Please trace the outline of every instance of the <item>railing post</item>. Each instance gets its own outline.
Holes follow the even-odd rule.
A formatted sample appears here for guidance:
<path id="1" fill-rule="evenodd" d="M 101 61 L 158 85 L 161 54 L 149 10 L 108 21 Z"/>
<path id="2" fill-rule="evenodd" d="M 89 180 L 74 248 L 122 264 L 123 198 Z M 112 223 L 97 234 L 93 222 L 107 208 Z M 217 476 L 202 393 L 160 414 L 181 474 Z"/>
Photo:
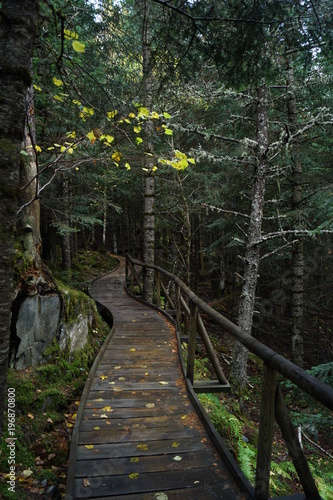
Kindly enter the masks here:
<path id="1" fill-rule="evenodd" d="M 132 296 L 134 293 L 134 265 L 135 264 L 131 263 L 131 288 L 130 288 Z"/>
<path id="2" fill-rule="evenodd" d="M 176 284 L 175 287 L 175 303 L 176 319 L 177 329 L 180 335 L 182 334 L 182 330 L 181 311 L 181 299 L 180 295 L 181 293 L 180 288 L 178 284 Z"/>
<path id="3" fill-rule="evenodd" d="M 160 271 L 156 270 L 156 301 L 157 307 L 161 308 L 161 280 Z"/>
<path id="4" fill-rule="evenodd" d="M 277 422 L 281 430 L 284 439 L 303 488 L 306 498 L 313 500 L 320 500 L 321 497 L 318 491 L 305 456 L 292 423 L 288 410 L 281 394 L 277 387 L 276 395 L 275 414 Z"/>
<path id="5" fill-rule="evenodd" d="M 261 500 L 267 500 L 269 497 L 269 489 L 270 473 L 272 446 L 274 429 L 275 399 L 277 384 L 277 372 L 264 363 L 263 368 L 263 376 L 261 401 L 260 418 L 258 444 L 258 450 L 256 476 L 255 487 L 255 498 Z"/>
<path id="6" fill-rule="evenodd" d="M 191 300 L 190 307 L 190 322 L 188 336 L 187 364 L 187 371 L 186 376 L 190 381 L 193 386 L 194 380 L 195 356 L 196 342 L 197 326 L 197 322 L 198 308 Z"/>

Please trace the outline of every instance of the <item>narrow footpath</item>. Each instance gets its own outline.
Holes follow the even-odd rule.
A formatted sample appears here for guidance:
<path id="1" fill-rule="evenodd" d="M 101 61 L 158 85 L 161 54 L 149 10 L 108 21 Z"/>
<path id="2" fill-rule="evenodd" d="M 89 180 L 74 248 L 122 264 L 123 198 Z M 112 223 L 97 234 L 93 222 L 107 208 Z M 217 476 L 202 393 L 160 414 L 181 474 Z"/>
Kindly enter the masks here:
<path id="1" fill-rule="evenodd" d="M 90 293 L 93 298 L 112 312 L 114 320 L 113 328 L 90 373 L 82 398 L 73 437 L 67 483 L 66 500 L 77 498 L 164 500 L 170 499 L 245 499 L 211 441 L 189 398 L 179 358 L 175 326 L 161 313 L 129 297 L 124 288 L 125 262 L 120 258 L 120 264 L 116 271 L 100 278 L 91 285 Z"/>

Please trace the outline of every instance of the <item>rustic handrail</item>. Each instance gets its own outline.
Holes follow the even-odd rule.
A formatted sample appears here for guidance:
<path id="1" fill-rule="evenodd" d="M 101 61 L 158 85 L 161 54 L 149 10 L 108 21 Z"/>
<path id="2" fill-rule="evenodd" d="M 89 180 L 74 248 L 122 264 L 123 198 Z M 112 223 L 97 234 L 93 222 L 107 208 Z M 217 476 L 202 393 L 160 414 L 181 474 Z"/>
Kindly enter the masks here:
<path id="1" fill-rule="evenodd" d="M 321 498 L 315 484 L 302 449 L 296 435 L 287 409 L 277 383 L 277 372 L 282 375 L 326 407 L 333 410 L 333 389 L 309 374 L 305 371 L 256 339 L 242 331 L 239 327 L 212 308 L 196 295 L 180 278 L 158 266 L 146 264 L 131 258 L 127 253 L 126 280 L 129 276 L 128 267 L 134 272 L 134 265 L 155 270 L 157 278 L 157 306 L 161 308 L 161 288 L 166 301 L 175 312 L 177 329 L 180 334 L 182 326 L 181 315 L 181 307 L 189 318 L 188 341 L 187 378 L 193 386 L 196 333 L 201 336 L 220 383 L 226 382 L 222 369 L 216 356 L 207 333 L 200 316 L 200 311 L 206 314 L 211 320 L 263 361 L 264 365 L 259 431 L 255 494 L 256 499 L 267 500 L 269 493 L 270 466 L 272 447 L 274 416 L 280 428 L 289 452 L 301 482 L 306 497 L 316 500 Z M 175 304 L 168 294 L 161 280 L 161 274 L 175 283 Z M 133 276 L 131 282 L 131 292 L 133 292 Z M 182 297 L 181 292 L 186 296 L 187 301 Z"/>
<path id="2" fill-rule="evenodd" d="M 157 266 L 145 264 L 132 258 L 127 254 L 128 261 L 135 265 L 146 267 L 157 270 L 175 282 L 191 301 L 196 305 L 215 323 L 219 325 L 228 333 L 242 344 L 251 352 L 260 358 L 266 364 L 277 371 L 322 404 L 333 411 L 333 389 L 309 374 L 304 370 L 277 353 L 275 351 L 256 339 L 242 331 L 239 327 L 208 305 L 201 299 L 179 278 L 171 273 Z"/>

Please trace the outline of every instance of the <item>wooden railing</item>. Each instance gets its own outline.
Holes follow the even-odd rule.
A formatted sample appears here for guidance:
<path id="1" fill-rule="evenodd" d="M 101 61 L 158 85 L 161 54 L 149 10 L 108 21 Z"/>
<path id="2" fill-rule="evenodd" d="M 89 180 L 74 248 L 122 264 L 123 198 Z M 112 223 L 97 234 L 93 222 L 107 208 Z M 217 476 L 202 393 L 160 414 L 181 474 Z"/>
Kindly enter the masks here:
<path id="1" fill-rule="evenodd" d="M 188 336 L 187 343 L 187 361 L 185 372 L 188 382 L 196 392 L 210 392 L 229 389 L 229 384 L 224 374 L 200 315 L 201 312 L 208 316 L 211 320 L 263 361 L 263 373 L 255 485 L 254 495 L 256 499 L 265 500 L 269 498 L 270 467 L 275 419 L 278 424 L 305 493 L 307 499 L 316 500 L 321 498 L 319 494 L 301 446 L 279 387 L 277 379 L 278 373 L 293 383 L 326 407 L 333 410 L 333 389 L 310 375 L 302 369 L 254 338 L 245 333 L 236 325 L 216 311 L 198 297 L 178 277 L 159 267 L 145 264 L 126 255 L 126 280 L 129 290 L 133 294 L 136 286 L 139 293 L 142 293 L 142 283 L 137 269 L 155 269 L 155 305 L 174 314 L 178 334 L 182 337 L 184 328 Z M 217 381 L 194 382 L 194 374 L 196 343 L 197 334 L 201 338 L 217 377 Z M 168 287 L 162 280 L 162 276 L 168 280 L 173 286 L 173 293 L 168 292 Z M 162 308 L 162 297 L 164 302 Z"/>

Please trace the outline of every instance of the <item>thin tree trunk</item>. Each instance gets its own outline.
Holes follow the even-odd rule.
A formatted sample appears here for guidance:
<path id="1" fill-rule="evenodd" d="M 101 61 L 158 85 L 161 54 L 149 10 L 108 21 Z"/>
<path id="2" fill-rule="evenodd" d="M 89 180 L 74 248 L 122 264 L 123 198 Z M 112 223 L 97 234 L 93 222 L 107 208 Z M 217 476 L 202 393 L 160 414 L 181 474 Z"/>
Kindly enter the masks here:
<path id="1" fill-rule="evenodd" d="M 264 83 L 258 87 L 257 124 L 258 164 L 255 175 L 250 218 L 245 256 L 245 270 L 243 280 L 243 284 L 239 307 L 238 322 L 239 327 L 247 334 L 251 336 L 256 291 L 260 256 L 260 250 L 258 242 L 260 238 L 262 222 L 265 192 L 266 155 L 268 143 L 268 93 L 266 84 Z M 247 380 L 247 365 L 248 351 L 243 345 L 236 341 L 234 346 L 232 366 L 230 377 L 230 381 L 234 391 L 243 391 Z"/>
<path id="2" fill-rule="evenodd" d="M 103 233 L 102 237 L 103 247 L 105 250 L 106 246 L 106 239 L 107 219 L 107 176 L 105 172 L 104 177 L 104 184 L 103 203 Z"/>
<path id="3" fill-rule="evenodd" d="M 36 154 L 35 150 L 36 140 L 33 89 L 32 84 L 28 89 L 26 101 L 26 108 L 27 112 L 24 135 L 23 149 L 27 155 L 20 164 L 20 181 L 21 191 L 19 199 L 19 204 L 23 209 L 17 222 L 19 238 L 23 245 L 23 250 L 29 258 L 34 260 L 37 267 L 40 263 L 40 255 L 39 255 L 41 243 L 40 224 L 40 204 L 37 198 L 38 186 L 38 171 Z"/>
<path id="4" fill-rule="evenodd" d="M 143 260 L 148 264 L 154 265 L 155 260 L 155 180 L 153 171 L 154 161 L 153 152 L 154 154 L 153 141 L 153 123 L 151 119 L 148 119 L 145 124 L 145 150 L 144 163 L 146 174 L 144 178 L 144 195 L 143 218 Z M 152 91 L 152 63 L 149 18 L 150 12 L 148 1 L 144 0 L 143 5 L 144 13 L 142 39 L 143 63 L 143 96 L 144 106 L 150 111 L 152 111 L 153 98 Z M 143 295 L 144 299 L 151 302 L 153 298 L 154 284 L 154 271 L 150 269 L 145 269 L 143 276 L 144 280 L 143 285 Z"/>
<path id="5" fill-rule="evenodd" d="M 32 0 L 23 0 L 19 2 L 11 0 L 3 0 L 0 19 L 0 93 L 1 97 L 0 116 L 0 262 L 0 435 L 2 431 L 4 411 L 6 400 L 6 383 L 8 360 L 11 313 L 11 304 L 14 293 L 12 277 L 13 271 L 15 230 L 16 226 L 16 215 L 18 207 L 19 176 L 22 142 L 24 138 L 24 127 L 26 112 L 26 95 L 32 79 L 30 65 L 38 11 L 38 1 Z"/>
<path id="6" fill-rule="evenodd" d="M 63 221 L 67 229 L 64 230 L 64 234 L 62 236 L 62 268 L 67 271 L 71 270 L 71 247 L 70 238 L 71 238 L 69 230 L 70 224 L 70 220 L 69 207 L 70 203 L 69 200 L 70 196 L 69 191 L 69 182 L 68 175 L 64 172 L 62 179 L 62 195 L 64 207 L 64 212 Z"/>
<path id="7" fill-rule="evenodd" d="M 293 361 L 302 368 L 304 364 L 303 324 L 304 271 L 303 241 L 299 241 L 295 246 L 292 255 L 292 280 L 291 303 L 292 335 L 291 333 L 292 357 Z M 301 221 L 302 183 L 302 165 L 300 161 L 297 149 L 297 143 L 293 147 L 291 159 L 292 165 L 292 198 L 291 203 L 295 221 L 294 225 L 300 227 Z M 296 131 L 297 123 L 297 111 L 296 98 L 294 88 L 294 73 L 292 64 L 288 61 L 287 66 L 287 83 L 289 91 L 288 98 L 288 120 L 291 134 Z"/>

